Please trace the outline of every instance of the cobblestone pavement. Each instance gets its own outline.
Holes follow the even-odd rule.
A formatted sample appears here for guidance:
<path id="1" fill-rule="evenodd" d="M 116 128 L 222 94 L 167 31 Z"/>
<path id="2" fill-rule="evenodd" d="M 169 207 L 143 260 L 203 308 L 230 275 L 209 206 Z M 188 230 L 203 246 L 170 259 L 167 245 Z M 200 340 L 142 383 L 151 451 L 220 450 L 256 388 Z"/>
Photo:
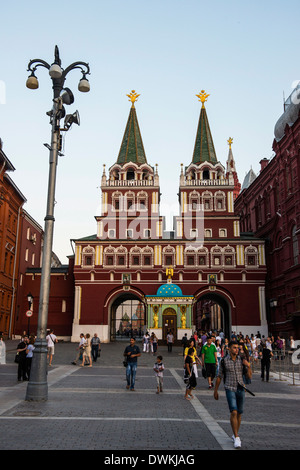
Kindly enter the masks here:
<path id="1" fill-rule="evenodd" d="M 160 346 L 158 353 L 162 355 L 165 366 L 163 393 L 157 395 L 153 366 L 156 358 L 144 352 L 138 360 L 135 392 L 126 390 L 125 369 L 122 364 L 123 352 L 127 342 L 103 344 L 100 357 L 92 368 L 75 366 L 70 363 L 75 359 L 77 343 L 57 343 L 52 366 L 48 368 L 48 400 L 44 402 L 25 402 L 27 382 L 17 382 L 17 365 L 13 362 L 18 341 L 7 341 L 7 364 L 0 366 L 0 450 L 71 450 L 101 450 L 109 453 L 115 451 L 173 452 L 184 451 L 195 453 L 201 450 L 233 450 L 229 412 L 222 384 L 219 390 L 220 399 L 216 402 L 200 372 L 194 400 L 184 400 L 183 364 L 182 349 L 174 346 L 172 353 L 168 353 L 166 346 Z M 300 411 L 299 380 L 292 384 L 290 380 L 272 374 L 268 383 L 262 381 L 256 372 L 249 387 L 255 394 L 255 398 L 247 394 L 240 434 L 242 442 L 241 450 L 299 450 Z"/>

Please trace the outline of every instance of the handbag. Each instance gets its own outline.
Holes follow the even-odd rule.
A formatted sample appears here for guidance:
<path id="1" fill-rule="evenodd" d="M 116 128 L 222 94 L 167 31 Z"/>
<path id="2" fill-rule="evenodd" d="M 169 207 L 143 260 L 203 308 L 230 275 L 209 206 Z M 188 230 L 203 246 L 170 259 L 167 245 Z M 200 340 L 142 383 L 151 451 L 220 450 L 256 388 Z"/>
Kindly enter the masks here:
<path id="1" fill-rule="evenodd" d="M 19 356 L 19 353 L 17 353 L 14 360 L 15 363 L 19 363 L 19 358 L 20 360 Z"/>
<path id="2" fill-rule="evenodd" d="M 202 369 L 202 376 L 205 380 L 207 377 L 206 369 L 204 366 Z"/>
<path id="3" fill-rule="evenodd" d="M 126 367 L 127 367 L 128 363 L 128 361 L 126 360 L 123 361 L 123 366 Z"/>

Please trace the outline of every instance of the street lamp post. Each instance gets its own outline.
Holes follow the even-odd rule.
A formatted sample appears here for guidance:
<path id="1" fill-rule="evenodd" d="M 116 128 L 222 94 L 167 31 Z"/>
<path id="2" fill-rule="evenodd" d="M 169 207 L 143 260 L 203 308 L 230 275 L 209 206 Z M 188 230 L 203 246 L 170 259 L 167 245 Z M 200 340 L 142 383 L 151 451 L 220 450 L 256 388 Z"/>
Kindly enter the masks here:
<path id="1" fill-rule="evenodd" d="M 86 75 L 90 73 L 90 69 L 88 64 L 84 62 L 75 62 L 66 68 L 62 70 L 58 47 L 55 45 L 54 62 L 51 66 L 46 62 L 40 59 L 31 60 L 28 65 L 28 69 L 31 73 L 26 82 L 26 86 L 31 89 L 37 89 L 39 85 L 35 72 L 38 66 L 44 67 L 49 70 L 49 74 L 52 80 L 53 96 L 53 105 L 52 110 L 46 113 L 50 118 L 50 123 L 52 127 L 51 134 L 51 146 L 45 145 L 50 149 L 49 164 L 49 172 L 47 206 L 45 221 L 40 291 L 37 334 L 30 375 L 25 399 L 31 401 L 46 401 L 48 397 L 47 370 L 47 344 L 46 337 L 48 314 L 50 288 L 51 266 L 52 247 L 53 243 L 54 218 L 55 193 L 57 160 L 60 150 L 60 132 L 68 130 L 73 123 L 79 124 L 79 117 L 78 112 L 65 116 L 64 104 L 68 105 L 74 103 L 74 96 L 69 88 L 64 88 L 64 84 L 67 74 L 74 69 L 80 69 L 82 73 L 82 77 L 79 82 L 78 89 L 82 92 L 88 92 L 90 88 Z M 60 128 L 60 120 L 65 117 L 63 129 Z"/>
<path id="2" fill-rule="evenodd" d="M 29 338 L 30 332 L 30 320 L 31 314 L 30 316 L 29 311 L 33 312 L 32 311 L 33 297 L 31 293 L 29 293 L 27 294 L 28 306 L 27 316 L 28 318 L 28 324 L 27 333 Z"/>

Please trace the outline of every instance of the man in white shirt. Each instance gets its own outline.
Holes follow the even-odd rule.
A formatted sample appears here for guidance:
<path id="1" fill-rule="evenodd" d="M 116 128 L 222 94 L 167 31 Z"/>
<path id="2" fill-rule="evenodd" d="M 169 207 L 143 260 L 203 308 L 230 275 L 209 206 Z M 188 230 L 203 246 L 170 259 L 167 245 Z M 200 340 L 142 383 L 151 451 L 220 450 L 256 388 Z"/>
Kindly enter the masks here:
<path id="1" fill-rule="evenodd" d="M 57 341 L 57 337 L 54 335 L 53 330 L 50 330 L 49 334 L 46 337 L 48 350 L 47 359 L 49 359 L 49 366 L 53 365 L 52 364 L 52 360 L 54 353 L 54 346 Z"/>
<path id="2" fill-rule="evenodd" d="M 73 362 L 72 360 L 72 364 L 76 365 L 79 359 L 83 352 L 84 346 L 86 342 L 86 340 L 83 333 L 81 333 L 80 336 L 80 342 L 78 348 L 77 347 L 78 353 L 76 358 Z"/>

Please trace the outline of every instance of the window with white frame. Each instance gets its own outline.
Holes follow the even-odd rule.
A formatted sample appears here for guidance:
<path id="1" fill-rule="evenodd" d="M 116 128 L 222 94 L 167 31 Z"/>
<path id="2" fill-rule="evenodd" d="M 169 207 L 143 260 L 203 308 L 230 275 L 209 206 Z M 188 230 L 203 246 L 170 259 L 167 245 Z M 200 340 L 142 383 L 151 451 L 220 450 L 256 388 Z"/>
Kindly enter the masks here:
<path id="1" fill-rule="evenodd" d="M 111 239 L 116 238 L 116 234 L 115 229 L 109 229 L 108 232 L 108 238 Z"/>
<path id="2" fill-rule="evenodd" d="M 215 210 L 218 211 L 224 211 L 226 207 L 225 206 L 225 193 L 224 193 L 221 191 L 217 191 L 215 194 Z"/>
<path id="3" fill-rule="evenodd" d="M 108 267 L 116 265 L 115 264 L 115 249 L 112 247 L 107 247 L 104 249 L 103 264 L 104 268 L 106 266 Z"/>
<path id="4" fill-rule="evenodd" d="M 245 249 L 245 265 L 248 267 L 257 267 L 258 263 L 258 253 L 256 247 L 250 246 Z"/>
<path id="5" fill-rule="evenodd" d="M 163 265 L 164 267 L 173 266 L 175 265 L 175 249 L 172 247 L 168 246 L 163 249 Z"/>
<path id="6" fill-rule="evenodd" d="M 141 249 L 138 247 L 133 247 L 135 248 L 131 248 L 129 255 L 129 261 L 131 266 L 140 266 L 141 264 Z"/>
<path id="7" fill-rule="evenodd" d="M 95 262 L 95 251 L 93 247 L 89 246 L 85 247 L 84 247 L 82 251 L 82 266 L 85 267 L 89 267 L 94 266 Z"/>
<path id="8" fill-rule="evenodd" d="M 138 210 L 141 211 L 147 211 L 148 203 L 148 196 L 146 192 L 140 192 L 137 194 L 137 198 Z"/>
<path id="9" fill-rule="evenodd" d="M 235 252 L 234 248 L 228 246 L 223 249 L 224 259 L 224 263 L 225 267 L 230 267 L 235 265 Z"/>
<path id="10" fill-rule="evenodd" d="M 211 192 L 207 191 L 204 191 L 202 195 L 202 202 L 204 210 L 205 211 L 212 211 L 213 209 L 213 196 Z"/>
<path id="11" fill-rule="evenodd" d="M 114 211 L 118 211 L 122 210 L 122 193 L 118 191 L 119 192 L 114 192 L 112 195 L 112 206 Z"/>
<path id="12" fill-rule="evenodd" d="M 126 238 L 128 238 L 132 239 L 133 237 L 133 229 L 126 229 Z"/>
<path id="13" fill-rule="evenodd" d="M 193 239 L 198 238 L 198 229 L 190 229 L 190 239 Z"/>
<path id="14" fill-rule="evenodd" d="M 153 249 L 149 247 L 145 247 L 142 251 L 142 265 L 147 266 L 153 266 Z"/>

